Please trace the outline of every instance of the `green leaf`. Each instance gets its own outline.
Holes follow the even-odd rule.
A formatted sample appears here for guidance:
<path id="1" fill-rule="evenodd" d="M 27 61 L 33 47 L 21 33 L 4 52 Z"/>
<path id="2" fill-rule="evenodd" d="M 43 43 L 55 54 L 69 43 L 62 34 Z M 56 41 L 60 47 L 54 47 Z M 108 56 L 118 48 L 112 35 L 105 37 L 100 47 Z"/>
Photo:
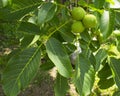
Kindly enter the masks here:
<path id="1" fill-rule="evenodd" d="M 41 70 L 46 71 L 47 71 L 53 68 L 54 66 L 54 64 L 50 62 L 46 62 L 46 63 L 41 65 L 40 68 Z"/>
<path id="2" fill-rule="evenodd" d="M 112 72 L 109 65 L 106 63 L 102 69 L 98 72 L 98 76 L 100 80 L 98 83 L 99 88 L 104 89 L 106 89 L 110 87 L 114 84 L 114 80 L 112 74 Z"/>
<path id="3" fill-rule="evenodd" d="M 1 21 L 4 20 L 5 16 L 8 14 L 10 9 L 5 7 L 6 8 L 0 8 L 0 23 L 4 23 Z"/>
<path id="4" fill-rule="evenodd" d="M 117 59 L 113 57 L 111 57 L 110 60 L 110 64 L 113 71 L 113 75 L 117 86 L 118 86 L 119 89 L 120 87 L 120 59 Z"/>
<path id="5" fill-rule="evenodd" d="M 102 15 L 100 25 L 100 29 L 103 35 L 103 39 L 106 40 L 111 34 L 113 30 L 114 26 L 115 17 L 115 13 L 114 10 L 109 10 L 111 11 L 104 11 Z"/>
<path id="6" fill-rule="evenodd" d="M 0 0 L 0 7 L 3 6 L 1 7 L 5 7 L 9 5 L 11 1 L 12 0 Z"/>
<path id="7" fill-rule="evenodd" d="M 109 4 L 114 4 L 114 0 L 106 0 L 106 2 L 111 3 Z"/>
<path id="8" fill-rule="evenodd" d="M 32 41 L 34 37 L 33 35 L 28 35 L 24 36 L 24 37 L 21 41 L 21 47 L 25 48 L 25 47 L 29 46 Z"/>
<path id="9" fill-rule="evenodd" d="M 82 54 L 84 54 L 85 58 L 89 59 L 89 60 L 91 64 L 94 68 L 95 69 L 96 64 L 96 60 L 95 56 L 94 56 L 92 51 L 88 48 L 89 49 L 84 49 L 82 50 Z"/>
<path id="10" fill-rule="evenodd" d="M 85 0 L 79 0 L 78 4 L 80 4 L 82 6 L 87 6 L 87 4 Z M 72 3 L 74 2 L 73 0 Z"/>
<path id="11" fill-rule="evenodd" d="M 100 79 L 100 81 L 98 83 L 99 88 L 102 89 L 106 89 L 112 86 L 113 84 L 114 86 L 114 79 L 112 78 L 104 78 Z"/>
<path id="12" fill-rule="evenodd" d="M 76 62 L 76 68 L 75 73 L 74 82 L 79 94 L 81 95 L 79 96 L 88 96 L 90 93 L 94 83 L 95 76 L 95 72 L 93 67 L 90 63 L 90 61 L 86 58 L 85 58 L 83 54 L 81 54 L 77 57 Z"/>
<path id="13" fill-rule="evenodd" d="M 32 5 L 39 3 L 41 3 L 42 0 L 22 0 L 24 1 L 18 0 L 12 0 L 12 3 L 15 4 L 11 7 L 15 9 L 16 7 L 16 9 L 19 8 L 17 9 L 24 7 Z"/>
<path id="14" fill-rule="evenodd" d="M 23 39 L 21 41 L 21 46 L 22 48 L 29 47 L 36 42 L 39 38 L 39 36 L 37 35 L 33 36 L 35 35 L 25 35 Z"/>
<path id="15" fill-rule="evenodd" d="M 87 31 L 89 30 L 84 30 L 87 32 L 82 32 L 81 34 L 81 38 L 85 41 L 89 43 L 90 41 L 91 43 L 91 38 L 88 32 Z"/>
<path id="16" fill-rule="evenodd" d="M 37 8 L 41 3 L 40 1 L 39 3 L 38 2 L 34 3 L 28 3 L 28 5 L 20 7 L 22 6 L 18 5 L 15 5 L 20 8 L 14 8 L 14 10 L 13 10 L 7 14 L 6 13 L 4 17 L 3 17 L 5 20 L 12 21 L 21 19 L 23 16 L 36 9 L 37 9 Z M 24 2 L 19 0 L 18 2 L 22 4 L 23 6 L 24 4 L 22 3 Z M 16 1 L 17 1 L 18 0 L 16 0 Z M 28 0 L 28 2 L 29 2 L 29 1 Z M 14 5 L 14 4 L 13 3 L 13 5 Z"/>
<path id="17" fill-rule="evenodd" d="M 28 22 L 21 22 L 17 30 L 17 31 L 26 33 L 35 35 L 39 35 L 40 34 L 40 30 L 39 26 L 36 25 L 32 23 Z"/>
<path id="18" fill-rule="evenodd" d="M 71 16 L 69 15 L 69 11 L 67 7 L 62 7 L 61 10 L 60 14 L 62 15 L 60 16 L 59 17 L 61 22 L 63 22 L 67 21 L 71 19 Z"/>
<path id="19" fill-rule="evenodd" d="M 109 65 L 106 63 L 103 67 L 98 73 L 98 77 L 101 78 L 107 78 L 111 76 L 112 74 L 112 72 Z"/>
<path id="20" fill-rule="evenodd" d="M 51 20 L 54 16 L 57 9 L 57 6 L 55 4 L 51 3 L 47 3 L 43 4 L 40 8 L 38 12 L 38 22 L 40 25 Z"/>
<path id="21" fill-rule="evenodd" d="M 55 68 L 55 66 L 51 60 L 50 60 L 48 56 L 44 56 L 46 57 L 42 57 L 41 62 L 40 70 L 45 71 L 47 71 L 53 68 L 54 66 Z"/>
<path id="22" fill-rule="evenodd" d="M 95 7 L 98 8 L 103 8 L 103 6 L 105 2 L 105 0 L 95 0 L 94 3 Z"/>
<path id="23" fill-rule="evenodd" d="M 120 57 L 120 53 L 117 48 L 117 46 L 113 45 L 109 45 L 109 47 L 108 52 L 109 56 L 116 56 L 118 59 Z"/>
<path id="24" fill-rule="evenodd" d="M 54 92 L 55 90 L 55 96 L 66 96 L 66 93 L 69 88 L 68 81 L 65 77 L 61 76 L 58 72 L 57 77 L 55 81 Z"/>
<path id="25" fill-rule="evenodd" d="M 113 95 L 114 96 L 120 96 L 120 90 L 118 90 L 114 92 Z"/>
<path id="26" fill-rule="evenodd" d="M 76 46 L 71 43 L 67 43 L 66 45 L 65 43 L 65 48 L 67 49 L 67 53 L 71 53 L 72 51 L 72 53 L 76 50 Z"/>
<path id="27" fill-rule="evenodd" d="M 2 8 L 3 7 L 2 0 L 0 0 L 0 8 Z"/>
<path id="28" fill-rule="evenodd" d="M 59 30 L 62 37 L 66 42 L 73 42 L 73 41 L 75 37 L 73 34 L 72 32 L 71 34 L 71 25 L 66 26 L 68 25 L 65 26 L 63 27 Z"/>
<path id="29" fill-rule="evenodd" d="M 120 12 L 119 11 L 115 13 L 116 15 L 115 21 L 115 25 L 119 30 L 120 26 L 120 20 L 119 15 L 120 17 Z"/>
<path id="30" fill-rule="evenodd" d="M 117 48 L 120 53 L 120 42 L 119 40 L 117 47 Z"/>
<path id="31" fill-rule="evenodd" d="M 40 63 L 40 48 L 30 48 L 25 50 L 24 50 L 17 55 L 10 59 L 6 68 L 2 75 L 3 87 L 4 91 L 7 96 L 17 96 L 18 93 L 23 89 L 28 86 L 28 85 L 33 78 L 36 74 L 38 70 Z"/>
<path id="32" fill-rule="evenodd" d="M 92 51 L 94 52 L 98 50 L 100 46 L 100 42 L 96 40 L 92 40 L 89 46 Z"/>
<path id="33" fill-rule="evenodd" d="M 72 73 L 72 68 L 69 57 L 66 51 L 65 50 L 64 46 L 57 40 L 55 38 L 51 38 L 47 41 L 46 45 L 46 49 L 48 56 L 55 65 L 57 67 L 58 71 L 62 76 L 67 77 L 71 77 Z"/>
<path id="34" fill-rule="evenodd" d="M 95 56 L 96 60 L 96 68 L 95 68 L 97 72 L 99 70 L 100 64 L 104 61 L 107 56 L 107 51 L 104 49 L 100 49 L 96 54 Z"/>
<path id="35" fill-rule="evenodd" d="M 95 70 L 96 63 L 96 59 L 92 52 L 89 53 L 91 54 L 87 54 L 90 56 L 88 57 L 90 61 L 94 68 Z"/>
<path id="36" fill-rule="evenodd" d="M 82 52 L 86 54 L 87 53 L 89 49 L 89 45 L 88 42 L 87 42 L 82 39 L 78 41 L 80 41 L 80 46 L 82 50 Z"/>

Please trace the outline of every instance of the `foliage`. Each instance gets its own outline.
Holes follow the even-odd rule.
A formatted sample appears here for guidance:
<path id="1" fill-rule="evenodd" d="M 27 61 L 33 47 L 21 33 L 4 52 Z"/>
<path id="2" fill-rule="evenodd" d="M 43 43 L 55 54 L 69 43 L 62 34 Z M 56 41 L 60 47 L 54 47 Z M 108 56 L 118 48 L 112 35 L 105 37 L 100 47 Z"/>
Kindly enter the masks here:
<path id="1" fill-rule="evenodd" d="M 112 95 L 118 96 L 120 87 L 120 66 L 120 17 L 119 19 L 120 13 L 120 0 L 78 0 L 74 1 L 68 0 L 1 0 L 0 3 L 0 49 L 5 47 L 9 47 L 12 45 L 17 45 L 17 49 L 12 49 L 11 53 L 7 55 L 7 58 L 1 58 L 0 61 L 2 68 L 0 68 L 2 85 L 4 92 L 7 96 L 17 96 L 21 90 L 25 89 L 28 86 L 35 76 L 40 67 L 41 70 L 47 70 L 51 69 L 56 66 L 57 70 L 57 75 L 55 84 L 54 88 L 55 96 L 65 96 L 65 95 L 69 89 L 69 83 L 73 83 L 76 88 L 76 92 L 81 96 L 86 96 L 92 94 L 92 90 L 94 89 L 94 83 L 96 83 L 96 78 L 98 78 L 97 84 L 97 88 L 102 89 L 107 89 L 115 85 L 117 91 Z M 97 19 L 97 26 L 92 28 L 87 28 L 81 33 L 75 33 L 71 31 L 71 26 L 74 22 L 74 21 L 71 15 L 71 11 L 75 7 L 80 7 L 84 9 L 88 14 L 93 14 Z"/>

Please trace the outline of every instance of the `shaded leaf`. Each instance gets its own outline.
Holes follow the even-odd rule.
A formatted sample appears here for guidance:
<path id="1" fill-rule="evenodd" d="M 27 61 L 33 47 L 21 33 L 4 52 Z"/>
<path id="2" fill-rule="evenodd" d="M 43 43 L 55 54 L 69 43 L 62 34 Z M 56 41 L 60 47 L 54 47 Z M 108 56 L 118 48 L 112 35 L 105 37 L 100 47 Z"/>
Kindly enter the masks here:
<path id="1" fill-rule="evenodd" d="M 90 53 L 89 57 L 88 57 L 90 61 L 94 68 L 95 70 L 96 63 L 96 59 L 94 55 L 92 54 L 94 53 Z"/>
<path id="2" fill-rule="evenodd" d="M 67 77 L 71 77 L 72 73 L 72 68 L 69 57 L 65 50 L 65 49 L 61 43 L 57 40 L 55 38 L 51 38 L 47 41 L 46 45 L 46 49 L 48 56 L 53 63 L 54 63 L 58 70 L 58 71 L 62 76 Z"/>
<path id="3" fill-rule="evenodd" d="M 105 0 L 95 0 L 94 3 L 95 7 L 98 8 L 103 8 L 103 6 L 105 2 Z"/>
<path id="4" fill-rule="evenodd" d="M 25 48 L 25 47 L 29 46 L 29 45 L 32 41 L 34 37 L 33 35 L 28 35 L 24 36 L 24 37 L 21 41 L 21 47 Z"/>
<path id="5" fill-rule="evenodd" d="M 46 58 L 41 59 L 41 64 L 40 69 L 44 71 L 47 71 L 51 69 L 56 65 L 52 64 L 54 63 L 50 61 L 48 57 L 44 57 Z"/>
<path id="6" fill-rule="evenodd" d="M 8 64 L 5 70 L 2 75 L 3 85 L 3 87 L 4 91 L 7 96 L 17 96 L 18 93 L 23 89 L 28 86 L 28 85 L 33 78 L 37 72 L 40 64 L 40 49 L 38 48 L 28 48 L 30 49 L 23 50 L 20 54 L 16 55 L 12 58 L 10 60 L 8 63 Z"/>
<path id="7" fill-rule="evenodd" d="M 90 44 L 90 49 L 94 52 L 98 50 L 100 46 L 99 41 L 95 40 L 92 40 Z"/>
<path id="8" fill-rule="evenodd" d="M 17 30 L 18 31 L 26 33 L 35 35 L 39 35 L 40 33 L 40 28 L 36 25 L 32 23 L 26 22 L 21 22 Z"/>
<path id="9" fill-rule="evenodd" d="M 12 3 L 15 5 L 12 6 L 14 10 L 15 8 L 18 9 L 28 6 L 33 5 L 38 3 L 42 3 L 42 0 L 22 0 L 24 1 L 18 0 L 12 0 Z"/>
<path id="10" fill-rule="evenodd" d="M 54 89 L 55 93 L 55 96 L 65 96 L 68 89 L 69 89 L 68 81 L 65 77 L 61 76 L 58 72 L 57 77 L 55 83 Z"/>
<path id="11" fill-rule="evenodd" d="M 89 33 L 87 31 L 89 30 L 84 30 L 87 32 L 82 32 L 81 35 L 82 39 L 87 42 L 89 42 L 87 43 L 91 42 L 91 38 Z"/>
<path id="12" fill-rule="evenodd" d="M 106 78 L 111 77 L 112 73 L 112 72 L 108 64 L 106 63 L 102 69 L 98 72 L 98 77 L 101 78 Z"/>
<path id="13" fill-rule="evenodd" d="M 21 47 L 26 48 L 24 47 L 29 47 L 36 42 L 39 38 L 39 36 L 37 34 L 36 36 L 32 35 L 25 35 L 21 42 Z"/>
<path id="14" fill-rule="evenodd" d="M 2 8 L 3 7 L 2 0 L 0 0 L 0 8 Z"/>
<path id="15" fill-rule="evenodd" d="M 70 43 L 66 43 L 68 44 L 65 44 L 66 50 L 67 48 L 67 53 L 70 53 L 75 51 L 76 50 L 76 46 Z"/>
<path id="16" fill-rule="evenodd" d="M 108 78 L 104 79 L 106 78 L 102 79 L 104 78 L 100 79 L 100 81 L 98 83 L 99 88 L 102 89 L 106 89 L 114 85 L 114 79 L 112 78 Z"/>
<path id="17" fill-rule="evenodd" d="M 99 88 L 104 89 L 106 89 L 110 87 L 114 84 L 114 80 L 112 74 L 112 72 L 109 65 L 106 63 L 102 69 L 98 72 L 98 76 L 100 80 L 99 80 L 98 84 Z"/>
<path id="18" fill-rule="evenodd" d="M 66 42 L 72 42 L 74 40 L 75 36 L 74 36 L 72 32 L 71 34 L 71 26 L 68 25 L 67 27 L 67 25 L 63 27 L 59 30 L 61 35 Z"/>
<path id="19" fill-rule="evenodd" d="M 113 95 L 114 96 L 120 96 L 120 90 L 118 90 L 114 92 Z"/>
<path id="20" fill-rule="evenodd" d="M 61 7 L 61 16 L 59 16 L 59 17 L 62 23 L 63 22 L 70 20 L 71 18 L 69 14 L 69 9 L 68 11 L 67 7 L 63 7 L 62 9 Z M 69 28 L 70 28 L 70 27 L 69 26 Z"/>
<path id="21" fill-rule="evenodd" d="M 5 17 L 8 13 L 9 15 L 10 9 L 5 7 L 6 8 L 0 8 L 0 20 L 1 18 L 0 23 L 2 22 L 2 19 L 3 21 Z"/>
<path id="22" fill-rule="evenodd" d="M 116 15 L 115 21 L 115 25 L 119 30 L 120 26 L 120 17 L 119 19 L 120 15 L 120 12 L 119 11 L 115 13 Z"/>
<path id="23" fill-rule="evenodd" d="M 5 14 L 3 18 L 6 20 L 11 21 L 18 20 L 22 18 L 23 16 L 36 9 L 41 3 L 35 3 L 37 4 L 30 5 L 26 7 L 25 5 L 25 7 L 21 7 L 21 8 L 10 12 L 7 14 Z"/>

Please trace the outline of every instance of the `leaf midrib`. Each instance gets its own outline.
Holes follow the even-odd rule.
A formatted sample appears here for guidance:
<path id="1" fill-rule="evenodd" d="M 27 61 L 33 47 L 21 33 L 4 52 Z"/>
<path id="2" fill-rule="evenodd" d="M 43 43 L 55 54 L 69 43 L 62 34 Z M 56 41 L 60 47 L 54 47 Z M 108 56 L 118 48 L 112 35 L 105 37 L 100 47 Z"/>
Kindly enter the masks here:
<path id="1" fill-rule="evenodd" d="M 23 71 L 22 69 L 16 80 L 15 81 L 14 85 L 12 89 L 13 91 L 14 89 L 14 88 L 17 82 L 23 73 L 26 68 L 34 58 L 34 57 L 37 53 L 39 50 L 40 46 L 39 46 L 31 57 L 28 61 L 23 69 Z M 11 92 L 12 92 L 12 91 L 11 90 Z M 10 94 L 11 94 L 11 93 L 10 92 Z"/>

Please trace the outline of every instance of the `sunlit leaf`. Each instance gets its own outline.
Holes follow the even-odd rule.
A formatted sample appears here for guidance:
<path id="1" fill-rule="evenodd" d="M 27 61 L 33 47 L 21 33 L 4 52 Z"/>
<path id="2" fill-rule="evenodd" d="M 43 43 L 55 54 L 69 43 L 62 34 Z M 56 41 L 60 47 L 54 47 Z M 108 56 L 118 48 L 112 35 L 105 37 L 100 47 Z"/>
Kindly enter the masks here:
<path id="1" fill-rule="evenodd" d="M 55 4 L 51 3 L 47 3 L 43 4 L 40 8 L 38 12 L 38 23 L 41 24 L 47 22 L 53 18 L 55 14 L 56 11 L 56 7 L 57 8 Z"/>
<path id="2" fill-rule="evenodd" d="M 58 71 L 62 76 L 67 77 L 71 77 L 72 73 L 72 68 L 69 57 L 65 50 L 64 46 L 56 39 L 55 38 L 51 38 L 47 41 L 46 46 L 46 48 L 48 55 L 50 59 L 55 65 L 57 67 Z"/>
<path id="3" fill-rule="evenodd" d="M 11 0 L 1 0 L 0 2 L 3 8 L 4 7 L 5 7 L 11 3 Z"/>
<path id="4" fill-rule="evenodd" d="M 110 64 L 113 71 L 113 75 L 117 86 L 118 86 L 119 89 L 120 87 L 120 59 L 117 59 L 113 57 L 111 57 L 110 60 Z"/>
<path id="5" fill-rule="evenodd" d="M 95 56 L 96 60 L 96 69 L 95 67 L 96 71 L 99 69 L 100 65 L 105 59 L 107 56 L 108 55 L 106 50 L 104 49 L 100 49 Z"/>
<path id="6" fill-rule="evenodd" d="M 95 77 L 95 72 L 93 67 L 88 59 L 84 57 L 85 56 L 81 54 L 77 57 L 76 64 L 76 70 L 74 79 L 75 87 L 76 87 L 78 92 L 80 95 L 81 96 L 85 96 L 89 95 L 93 86 L 94 81 Z"/>
<path id="7" fill-rule="evenodd" d="M 102 15 L 100 25 L 100 29 L 103 35 L 103 39 L 106 40 L 111 34 L 113 30 L 114 26 L 115 16 L 115 12 L 112 10 L 108 11 L 104 11 L 104 13 Z"/>

